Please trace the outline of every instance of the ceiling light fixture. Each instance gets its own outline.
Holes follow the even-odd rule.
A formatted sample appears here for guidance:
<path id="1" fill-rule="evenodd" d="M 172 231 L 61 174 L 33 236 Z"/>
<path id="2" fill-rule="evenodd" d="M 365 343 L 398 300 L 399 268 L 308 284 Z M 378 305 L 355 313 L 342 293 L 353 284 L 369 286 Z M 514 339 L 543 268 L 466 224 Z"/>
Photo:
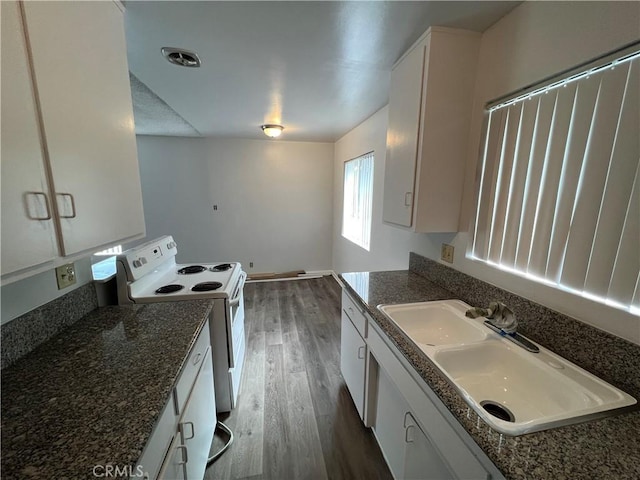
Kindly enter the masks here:
<path id="1" fill-rule="evenodd" d="M 271 138 L 275 138 L 281 135 L 282 132 L 284 128 L 283 126 L 274 124 L 266 124 L 261 126 L 261 128 L 265 134 L 266 135 Z"/>

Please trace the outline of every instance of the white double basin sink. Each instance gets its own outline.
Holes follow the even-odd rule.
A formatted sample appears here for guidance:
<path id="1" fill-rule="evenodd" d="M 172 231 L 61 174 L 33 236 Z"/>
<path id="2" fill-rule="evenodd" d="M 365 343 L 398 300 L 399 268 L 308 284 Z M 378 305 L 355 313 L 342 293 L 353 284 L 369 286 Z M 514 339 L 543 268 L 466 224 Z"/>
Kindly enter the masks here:
<path id="1" fill-rule="evenodd" d="M 496 431 L 512 436 L 607 416 L 617 410 L 637 404 L 633 397 L 541 346 L 539 353 L 532 353 L 506 339 L 483 324 L 483 318 L 473 319 L 464 316 L 470 306 L 458 299 L 397 305 L 381 305 L 377 308 L 404 332 L 428 357 L 458 391 L 473 410 Z"/>

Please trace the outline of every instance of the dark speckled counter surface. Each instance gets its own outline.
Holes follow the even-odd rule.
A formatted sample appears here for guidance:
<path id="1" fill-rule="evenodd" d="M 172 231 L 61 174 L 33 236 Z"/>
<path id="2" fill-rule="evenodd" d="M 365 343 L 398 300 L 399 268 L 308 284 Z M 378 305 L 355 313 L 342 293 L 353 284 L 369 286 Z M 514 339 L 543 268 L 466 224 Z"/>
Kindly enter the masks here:
<path id="1" fill-rule="evenodd" d="M 551 479 L 555 480 L 602 479 L 640 479 L 640 412 L 625 413 L 599 420 L 513 437 L 504 436 L 492 429 L 470 409 L 463 399 L 419 348 L 404 336 L 398 328 L 376 309 L 378 304 L 393 304 L 461 298 L 412 271 L 345 273 L 340 275 L 352 297 L 359 301 L 424 380 L 434 391 L 491 460 L 508 479 Z M 618 360 L 628 366 L 638 362 L 635 346 L 623 345 L 627 356 Z M 625 386 L 636 383 L 634 377 Z M 637 391 L 627 391 L 637 398 Z M 639 376 L 640 372 L 636 371 L 635 378 Z"/>
<path id="2" fill-rule="evenodd" d="M 212 306 L 212 301 L 165 302 L 146 305 L 105 307 L 95 310 L 2 372 L 2 479 L 79 479 L 96 478 L 93 473 L 94 466 L 112 465 L 121 468 L 135 465 L 152 431 L 158 416 L 168 399 L 185 359 L 207 318 Z M 104 475 L 105 470 L 99 468 L 97 472 Z"/>

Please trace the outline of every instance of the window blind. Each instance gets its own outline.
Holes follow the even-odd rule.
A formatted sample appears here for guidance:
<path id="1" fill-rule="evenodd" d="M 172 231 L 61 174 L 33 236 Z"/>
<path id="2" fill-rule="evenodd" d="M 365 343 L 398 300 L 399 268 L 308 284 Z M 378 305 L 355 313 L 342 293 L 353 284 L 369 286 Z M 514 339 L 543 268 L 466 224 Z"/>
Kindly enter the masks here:
<path id="1" fill-rule="evenodd" d="M 636 51 L 517 96 L 487 108 L 477 185 L 476 211 L 472 221 L 468 256 L 506 270 L 639 314 L 640 308 L 640 52 Z"/>
<path id="2" fill-rule="evenodd" d="M 368 251 L 370 246 L 371 221 L 372 213 L 374 156 L 373 151 L 357 158 L 347 161 L 344 166 L 344 190 L 342 235 Z"/>

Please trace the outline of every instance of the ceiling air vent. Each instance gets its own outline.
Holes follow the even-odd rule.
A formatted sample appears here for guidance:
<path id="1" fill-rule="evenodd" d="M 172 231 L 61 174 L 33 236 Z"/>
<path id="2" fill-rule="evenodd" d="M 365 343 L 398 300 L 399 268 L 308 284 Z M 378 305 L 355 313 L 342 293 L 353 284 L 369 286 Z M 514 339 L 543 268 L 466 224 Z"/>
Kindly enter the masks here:
<path id="1" fill-rule="evenodd" d="M 161 50 L 165 58 L 171 63 L 179 66 L 186 67 L 196 68 L 201 66 L 201 62 L 198 56 L 195 52 L 191 52 L 186 50 L 176 48 L 164 47 Z"/>

